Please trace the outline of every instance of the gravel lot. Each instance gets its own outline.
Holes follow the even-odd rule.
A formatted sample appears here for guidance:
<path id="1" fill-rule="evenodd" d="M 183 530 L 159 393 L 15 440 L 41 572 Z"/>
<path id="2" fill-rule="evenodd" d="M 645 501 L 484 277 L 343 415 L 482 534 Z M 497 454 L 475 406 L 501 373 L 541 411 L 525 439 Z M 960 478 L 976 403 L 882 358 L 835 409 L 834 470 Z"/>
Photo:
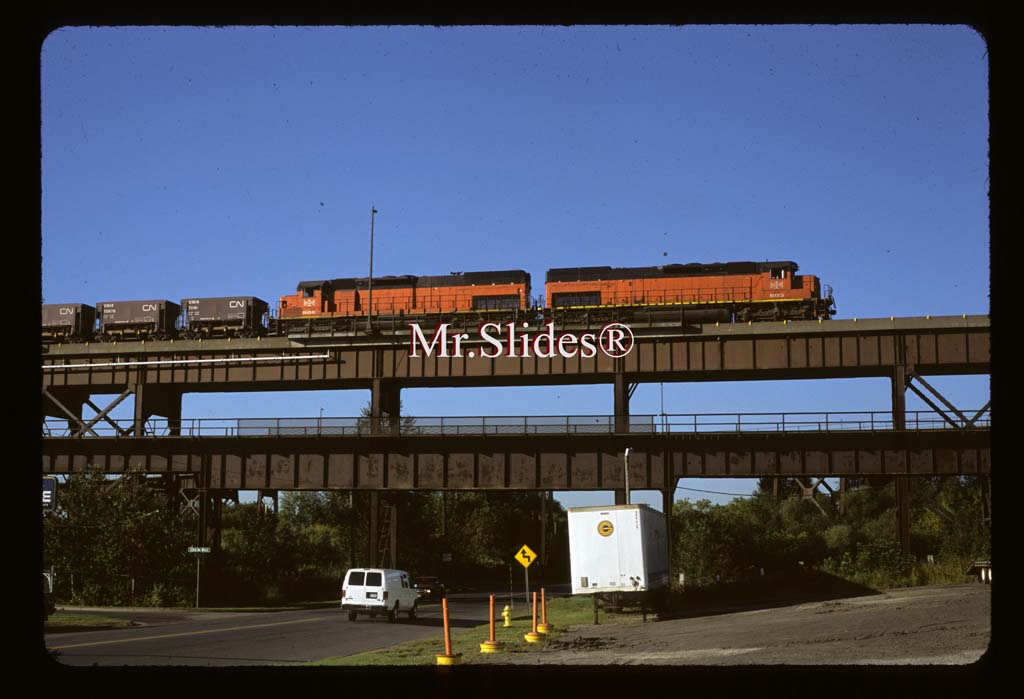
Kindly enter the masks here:
<path id="1" fill-rule="evenodd" d="M 978 583 L 892 590 L 879 594 L 759 610 L 713 613 L 681 619 L 642 623 L 639 618 L 629 618 L 613 624 L 581 625 L 565 629 L 540 652 L 505 654 L 496 662 L 535 665 L 863 665 L 961 665 L 974 663 L 986 652 L 991 635 L 991 586 Z"/>

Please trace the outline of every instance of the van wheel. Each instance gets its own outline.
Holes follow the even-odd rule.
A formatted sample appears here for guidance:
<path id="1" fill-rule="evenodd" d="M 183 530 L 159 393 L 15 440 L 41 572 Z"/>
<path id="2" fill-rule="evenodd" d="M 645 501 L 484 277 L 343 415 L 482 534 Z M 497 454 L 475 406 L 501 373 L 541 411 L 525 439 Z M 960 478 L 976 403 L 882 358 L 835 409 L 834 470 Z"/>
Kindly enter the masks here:
<path id="1" fill-rule="evenodd" d="M 395 607 L 387 612 L 387 620 L 390 624 L 396 621 L 399 610 L 400 603 L 396 601 Z"/>
<path id="2" fill-rule="evenodd" d="M 357 617 L 357 613 L 354 611 L 349 611 L 347 615 L 348 620 L 351 621 L 356 621 Z"/>
<path id="3" fill-rule="evenodd" d="M 410 621 L 416 619 L 417 607 L 418 603 L 414 603 L 412 608 L 408 612 L 408 617 Z"/>

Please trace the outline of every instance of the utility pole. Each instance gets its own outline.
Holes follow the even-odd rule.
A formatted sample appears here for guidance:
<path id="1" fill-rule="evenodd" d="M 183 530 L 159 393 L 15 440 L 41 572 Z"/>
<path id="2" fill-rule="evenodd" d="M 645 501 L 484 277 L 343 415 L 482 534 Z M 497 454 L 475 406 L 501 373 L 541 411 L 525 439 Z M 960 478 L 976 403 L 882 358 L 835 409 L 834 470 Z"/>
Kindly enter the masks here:
<path id="1" fill-rule="evenodd" d="M 367 331 L 371 330 L 372 296 L 373 253 L 374 221 L 374 216 L 378 211 L 371 205 L 371 226 L 370 249 L 369 267 L 368 288 L 367 319 Z"/>

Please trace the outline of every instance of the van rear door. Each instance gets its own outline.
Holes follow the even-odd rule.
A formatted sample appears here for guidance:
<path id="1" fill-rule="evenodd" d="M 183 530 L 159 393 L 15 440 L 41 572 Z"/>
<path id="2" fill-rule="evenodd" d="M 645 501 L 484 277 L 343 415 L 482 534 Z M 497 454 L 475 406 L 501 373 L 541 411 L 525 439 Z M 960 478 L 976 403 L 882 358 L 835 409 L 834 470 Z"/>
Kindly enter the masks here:
<path id="1" fill-rule="evenodd" d="M 365 584 L 363 590 L 365 597 L 365 604 L 373 605 L 375 604 L 384 605 L 386 599 L 383 572 L 379 571 L 366 571 Z"/>
<path id="2" fill-rule="evenodd" d="M 361 605 L 365 603 L 365 579 L 366 575 L 365 571 L 359 570 L 350 570 L 344 586 L 345 590 L 345 596 L 343 600 L 343 604 L 354 604 Z"/>

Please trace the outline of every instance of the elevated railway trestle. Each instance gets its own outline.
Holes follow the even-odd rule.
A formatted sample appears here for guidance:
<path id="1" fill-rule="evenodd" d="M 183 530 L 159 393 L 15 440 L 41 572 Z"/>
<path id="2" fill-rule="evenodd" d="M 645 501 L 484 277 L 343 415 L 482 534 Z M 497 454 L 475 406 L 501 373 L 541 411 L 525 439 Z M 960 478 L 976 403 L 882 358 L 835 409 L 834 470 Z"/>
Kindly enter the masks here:
<path id="1" fill-rule="evenodd" d="M 615 490 L 617 503 L 623 501 L 622 452 L 630 445 L 630 482 L 635 488 L 658 489 L 669 512 L 678 477 L 800 477 L 813 492 L 828 477 L 875 475 L 895 477 L 899 504 L 898 532 L 905 547 L 909 536 L 909 489 L 914 475 L 976 474 L 990 493 L 990 434 L 976 422 L 989 406 L 972 416 L 961 413 L 923 377 L 990 372 L 989 320 L 983 316 L 959 316 L 711 325 L 637 330 L 635 348 L 625 358 L 455 357 L 409 357 L 408 336 L 359 333 L 279 338 L 50 346 L 43 356 L 42 414 L 62 420 L 77 439 L 43 436 L 43 473 L 69 473 L 94 462 L 113 474 L 137 465 L 151 472 L 196 475 L 200 491 L 231 494 L 239 489 L 280 490 L 301 488 L 367 490 L 371 499 L 370 562 L 397 554 L 378 538 L 382 494 L 389 490 L 479 488 L 582 489 Z M 639 382 L 885 377 L 891 382 L 892 430 L 841 434 L 679 435 L 637 434 L 631 428 L 629 400 Z M 615 397 L 612 435 L 532 435 L 527 449 L 521 436 L 440 438 L 402 436 L 398 411 L 401 388 L 610 383 Z M 181 396 L 187 392 L 352 389 L 370 389 L 372 434 L 357 440 L 328 436 L 274 436 L 274 444 L 254 438 L 185 437 L 182 433 Z M 907 430 L 905 394 L 909 387 L 952 429 L 929 432 Z M 131 395 L 134 399 L 134 418 L 128 426 L 110 418 L 108 413 Z M 152 416 L 164 417 L 166 438 L 146 435 Z M 116 395 L 106 407 L 95 405 L 92 395 Z M 113 429 L 117 437 L 97 437 L 100 428 Z M 97 414 L 84 420 L 84 406 Z"/>

